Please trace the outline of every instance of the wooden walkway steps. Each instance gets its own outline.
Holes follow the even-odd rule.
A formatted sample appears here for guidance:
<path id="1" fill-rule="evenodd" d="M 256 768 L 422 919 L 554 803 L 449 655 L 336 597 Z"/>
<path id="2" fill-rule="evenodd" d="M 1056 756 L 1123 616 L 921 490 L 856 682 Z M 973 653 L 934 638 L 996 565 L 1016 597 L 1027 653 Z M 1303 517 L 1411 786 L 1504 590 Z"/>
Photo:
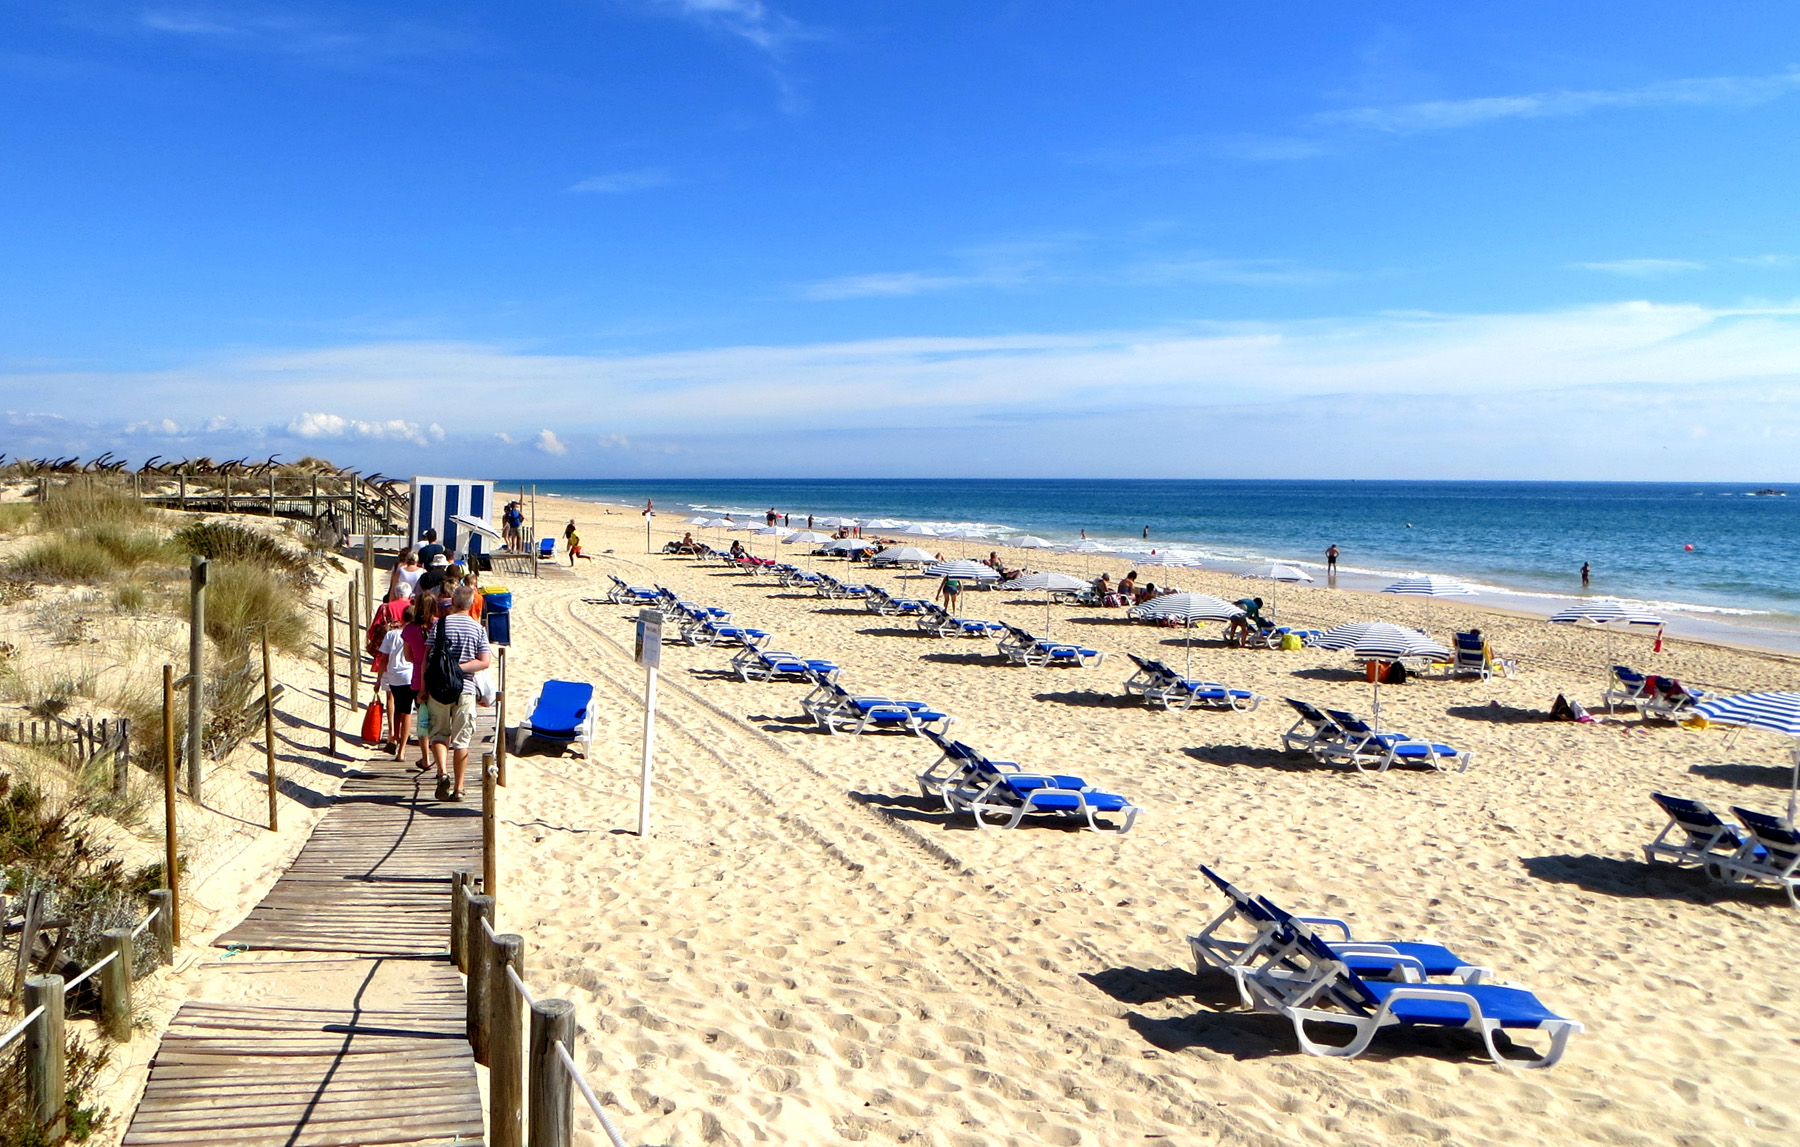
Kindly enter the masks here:
<path id="1" fill-rule="evenodd" d="M 127 1147 L 214 1144 L 242 1147 L 336 1147 L 354 1144 L 483 1144 L 483 1106 L 466 1034 L 463 982 L 447 958 L 450 870 L 480 867 L 480 806 L 434 802 L 430 777 L 417 778 L 397 761 L 368 761 L 345 785 L 288 871 L 243 922 L 214 942 L 238 950 L 209 966 L 205 1000 L 189 1001 L 176 1013 L 155 1057 L 142 1099 L 122 1142 Z"/>

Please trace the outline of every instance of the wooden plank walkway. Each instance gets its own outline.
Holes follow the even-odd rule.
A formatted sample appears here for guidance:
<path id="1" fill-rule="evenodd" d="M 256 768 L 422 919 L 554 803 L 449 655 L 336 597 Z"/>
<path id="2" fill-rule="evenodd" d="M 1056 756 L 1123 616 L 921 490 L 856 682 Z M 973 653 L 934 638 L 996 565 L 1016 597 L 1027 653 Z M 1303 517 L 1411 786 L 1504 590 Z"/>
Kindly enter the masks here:
<path id="1" fill-rule="evenodd" d="M 479 756 L 471 762 L 468 789 L 476 804 L 439 804 L 432 800 L 432 774 L 415 775 L 397 761 L 370 762 L 364 775 L 351 777 L 287 872 L 241 923 L 216 941 L 218 945 L 266 949 L 417 955 L 446 951 L 449 932 L 448 874 L 457 867 L 480 868 Z"/>
<path id="2" fill-rule="evenodd" d="M 465 1035 L 465 998 L 461 979 L 447 959 L 450 870 L 480 867 L 480 812 L 478 804 L 440 804 L 432 800 L 432 782 L 391 761 L 368 761 L 349 779 L 287 872 L 243 922 L 214 943 L 247 950 L 212 965 L 205 1001 L 189 1001 L 177 1012 L 158 1049 L 142 1099 L 122 1142 L 127 1147 L 206 1143 L 245 1147 L 335 1147 L 356 1144 L 481 1144 L 484 1140 L 482 1108 L 473 1060 Z M 326 957 L 284 958 L 283 952 L 341 953 Z"/>

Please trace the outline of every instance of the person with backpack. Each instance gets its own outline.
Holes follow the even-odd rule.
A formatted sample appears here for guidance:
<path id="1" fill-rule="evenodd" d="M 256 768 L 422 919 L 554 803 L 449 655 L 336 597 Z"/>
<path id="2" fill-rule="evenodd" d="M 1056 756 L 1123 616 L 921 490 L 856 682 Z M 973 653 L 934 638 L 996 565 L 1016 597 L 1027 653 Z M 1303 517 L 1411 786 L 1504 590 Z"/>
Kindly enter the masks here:
<path id="1" fill-rule="evenodd" d="M 474 589 L 465 585 L 454 590 L 449 615 L 440 618 L 427 640 L 424 680 L 428 712 L 430 748 L 437 772 L 437 800 L 456 802 L 463 800 L 468 757 L 475 730 L 476 683 L 472 675 L 491 666 L 491 644 L 481 626 L 468 615 L 474 599 Z M 453 770 L 453 785 L 446 773 L 447 763 Z"/>

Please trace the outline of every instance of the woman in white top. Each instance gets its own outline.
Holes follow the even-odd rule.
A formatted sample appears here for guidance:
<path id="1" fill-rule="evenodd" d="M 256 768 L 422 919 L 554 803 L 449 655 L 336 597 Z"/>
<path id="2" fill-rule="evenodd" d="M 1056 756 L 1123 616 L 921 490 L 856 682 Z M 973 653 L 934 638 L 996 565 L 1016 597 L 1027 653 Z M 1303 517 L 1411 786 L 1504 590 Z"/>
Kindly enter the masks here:
<path id="1" fill-rule="evenodd" d="M 425 571 L 425 567 L 419 562 L 415 551 L 407 548 L 399 554 L 392 572 L 389 589 L 390 596 L 394 586 L 404 583 L 409 587 L 409 596 L 416 593 L 418 581 Z"/>

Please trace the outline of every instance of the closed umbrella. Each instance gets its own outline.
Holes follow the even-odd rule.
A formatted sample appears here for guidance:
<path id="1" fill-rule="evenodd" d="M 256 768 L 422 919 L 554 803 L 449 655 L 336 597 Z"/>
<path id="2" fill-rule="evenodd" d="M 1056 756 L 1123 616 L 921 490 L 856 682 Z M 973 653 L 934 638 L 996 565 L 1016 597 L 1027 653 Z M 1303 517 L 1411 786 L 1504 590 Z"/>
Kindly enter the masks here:
<path id="1" fill-rule="evenodd" d="M 1059 572 L 1039 572 L 1027 574 L 1001 583 L 998 588 L 1009 590 L 1043 590 L 1045 594 L 1045 624 L 1047 634 L 1050 627 L 1050 605 L 1052 595 L 1057 592 L 1077 591 L 1087 588 L 1089 583 L 1079 578 Z"/>
<path id="2" fill-rule="evenodd" d="M 1740 727 L 1761 728 L 1800 739 L 1800 692 L 1760 692 L 1727 696 L 1696 705 L 1694 712 L 1709 722 Z M 1793 748 L 1794 770 L 1787 812 L 1787 826 L 1792 829 L 1800 812 L 1800 742 Z"/>
<path id="3" fill-rule="evenodd" d="M 1195 621 L 1227 621 L 1244 613 L 1239 606 L 1209 595 L 1198 593 L 1182 592 L 1163 595 L 1135 606 L 1128 611 L 1130 616 L 1152 620 L 1180 618 L 1187 628 L 1187 671 L 1190 677 L 1192 656 L 1191 633 Z"/>

